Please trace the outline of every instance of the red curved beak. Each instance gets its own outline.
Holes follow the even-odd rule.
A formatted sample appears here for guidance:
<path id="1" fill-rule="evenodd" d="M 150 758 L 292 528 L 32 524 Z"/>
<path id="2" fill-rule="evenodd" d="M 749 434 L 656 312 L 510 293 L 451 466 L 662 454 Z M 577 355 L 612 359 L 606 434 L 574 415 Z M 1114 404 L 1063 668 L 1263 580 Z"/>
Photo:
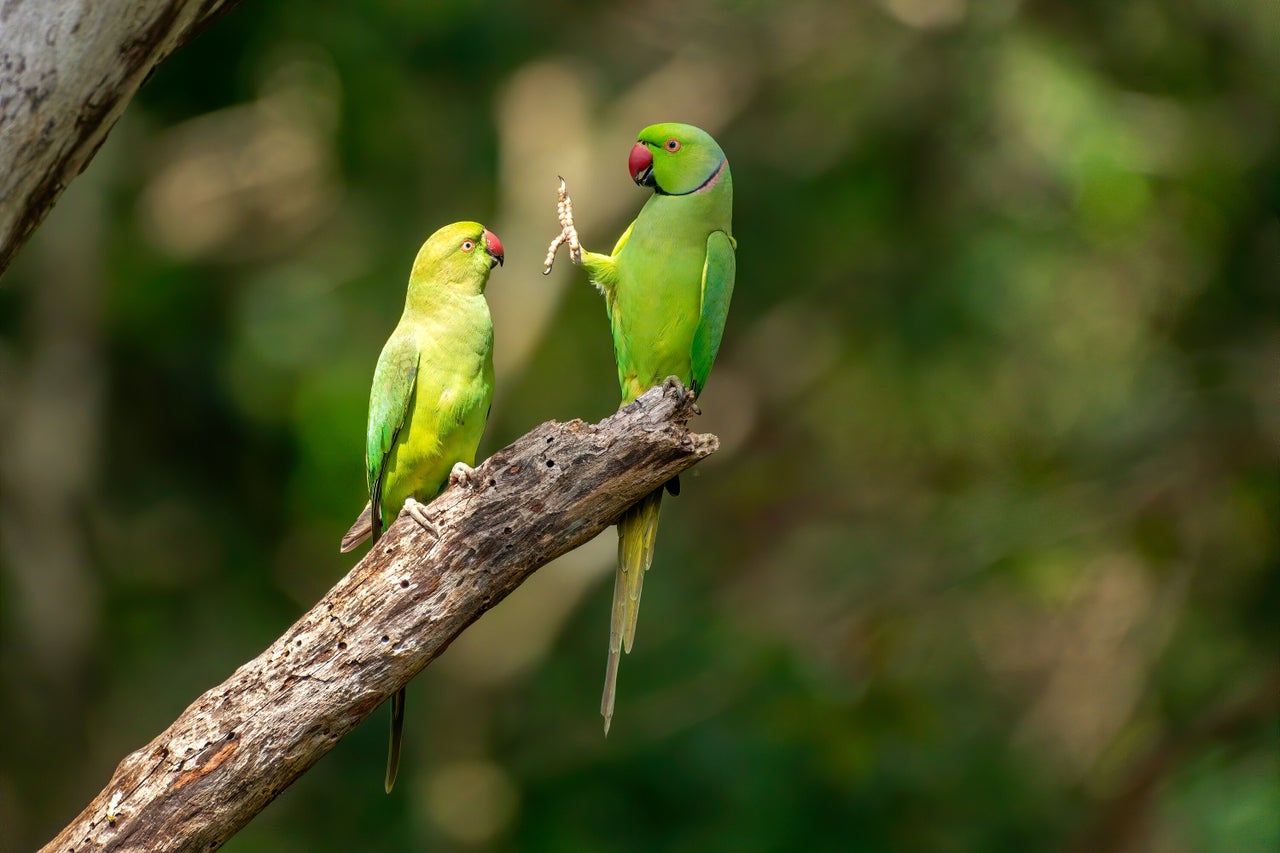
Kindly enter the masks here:
<path id="1" fill-rule="evenodd" d="M 643 186 L 654 186 L 653 169 L 653 156 L 645 143 L 637 143 L 633 148 L 629 156 L 628 163 L 629 172 L 636 184 Z"/>
<path id="2" fill-rule="evenodd" d="M 491 268 L 495 265 L 502 265 L 504 260 L 504 252 L 502 244 L 497 235 L 487 230 L 484 231 L 484 238 L 487 251 L 491 258 Z"/>

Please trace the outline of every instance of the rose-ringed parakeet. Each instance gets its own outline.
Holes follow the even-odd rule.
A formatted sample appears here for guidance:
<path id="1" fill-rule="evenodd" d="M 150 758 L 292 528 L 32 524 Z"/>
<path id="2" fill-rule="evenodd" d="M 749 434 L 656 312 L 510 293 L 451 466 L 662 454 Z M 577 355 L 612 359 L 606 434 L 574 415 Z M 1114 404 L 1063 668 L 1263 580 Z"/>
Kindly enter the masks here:
<path id="1" fill-rule="evenodd" d="M 686 124 L 664 123 L 642 129 L 629 157 L 629 171 L 636 184 L 653 188 L 653 194 L 608 255 L 581 250 L 569 198 L 561 181 L 558 207 L 562 231 L 550 247 L 544 272 L 549 272 L 558 246 L 567 241 L 573 262 L 583 265 L 603 294 L 611 326 L 623 406 L 670 376 L 677 377 L 696 395 L 703 389 L 718 351 L 734 285 L 736 242 L 731 233 L 732 179 L 726 156 L 712 137 L 703 130 Z M 606 735 L 613 715 L 620 652 L 632 649 L 644 575 L 652 561 L 662 493 L 658 488 L 625 513 L 618 521 L 619 540 L 606 675 L 601 707 Z M 678 480 L 667 486 L 675 494 Z"/>
<path id="2" fill-rule="evenodd" d="M 461 222 L 443 227 L 430 236 L 418 252 L 411 271 L 404 312 L 379 356 L 371 390 L 365 452 L 369 504 L 344 537 L 340 549 L 346 553 L 368 537 L 376 541 L 404 507 L 415 520 L 434 533 L 434 527 L 423 504 L 435 498 L 447 485 L 468 480 L 491 405 L 494 386 L 492 321 L 484 292 L 492 267 L 503 262 L 503 247 L 497 236 L 476 222 Z M 403 725 L 405 696 L 403 688 L 393 696 L 391 733 L 385 787 L 390 792 L 397 773 Z"/>

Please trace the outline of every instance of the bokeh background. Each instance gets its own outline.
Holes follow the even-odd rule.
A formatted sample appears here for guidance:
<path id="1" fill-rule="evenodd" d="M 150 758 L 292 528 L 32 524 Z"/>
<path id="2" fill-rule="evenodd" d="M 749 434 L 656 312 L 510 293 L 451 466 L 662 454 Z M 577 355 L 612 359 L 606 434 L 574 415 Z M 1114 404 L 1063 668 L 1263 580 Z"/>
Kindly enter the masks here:
<path id="1" fill-rule="evenodd" d="M 381 793 L 387 719 L 381 710 L 225 846 L 233 851 L 1249 851 L 1280 850 L 1280 470 L 1280 6 L 1274 0 L 1058 3 L 1009 0 L 565 2 L 244 3 L 161 66 L 0 285 L 0 850 L 34 850 L 76 814 L 120 760 L 277 636 L 353 564 L 336 543 L 363 501 L 362 440 L 371 368 L 401 309 L 408 269 L 420 241 L 446 221 L 478 218 L 502 236 L 509 255 L 491 281 L 499 389 L 482 456 L 549 418 L 602 418 L 617 405 L 609 335 L 600 298 L 565 258 L 548 279 L 539 270 L 554 222 L 555 175 L 568 178 L 586 245 L 606 250 L 644 200 L 624 167 L 636 130 L 656 120 L 688 120 L 714 132 L 735 173 L 739 279 L 724 345 L 696 425 L 724 441 L 667 507 L 634 652 L 623 664 L 618 715 L 606 741 L 597 711 L 607 631 L 613 533 L 547 567 L 470 630 L 410 687 L 406 758 L 394 796 Z"/>

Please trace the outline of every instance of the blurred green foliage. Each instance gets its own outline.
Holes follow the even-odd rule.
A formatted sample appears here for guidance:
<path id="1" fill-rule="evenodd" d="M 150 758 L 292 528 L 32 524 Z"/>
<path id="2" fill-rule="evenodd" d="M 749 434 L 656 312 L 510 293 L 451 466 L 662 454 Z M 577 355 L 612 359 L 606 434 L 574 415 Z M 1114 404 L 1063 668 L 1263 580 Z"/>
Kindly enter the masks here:
<path id="1" fill-rule="evenodd" d="M 565 259 L 550 279 L 538 273 L 554 224 L 555 174 L 568 178 L 587 246 L 606 249 L 644 200 L 624 171 L 635 130 L 657 120 L 686 120 L 712 129 L 734 163 L 739 276 L 733 312 L 699 425 L 725 440 L 667 509 L 634 654 L 624 662 L 613 734 L 605 741 L 596 711 L 604 661 L 612 535 L 547 568 L 474 627 L 410 688 L 407 754 L 395 794 L 381 794 L 386 712 L 374 716 L 225 846 L 238 853 L 336 850 L 729 851 L 1274 850 L 1280 847 L 1278 744 L 1280 343 L 1280 7 L 1273 0 L 1083 3 L 953 0 L 541 4 L 322 1 L 237 7 L 166 62 L 0 284 L 0 730 L 0 850 L 34 849 L 74 816 L 122 758 L 267 644 L 353 564 L 336 546 L 362 498 L 362 437 L 371 367 L 400 310 L 409 263 L 423 238 L 444 222 L 476 217 L 504 237 L 509 263 L 492 278 L 500 389 L 482 455 L 548 418 L 601 418 L 617 404 L 610 343 L 600 299 Z"/>

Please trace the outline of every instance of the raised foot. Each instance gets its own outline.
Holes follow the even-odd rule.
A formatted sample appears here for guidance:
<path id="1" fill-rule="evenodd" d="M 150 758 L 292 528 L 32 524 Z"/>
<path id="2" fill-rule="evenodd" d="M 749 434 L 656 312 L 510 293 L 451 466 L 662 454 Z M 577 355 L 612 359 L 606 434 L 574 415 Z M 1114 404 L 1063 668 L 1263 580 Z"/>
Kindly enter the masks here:
<path id="1" fill-rule="evenodd" d="M 448 481 L 450 486 L 461 485 L 468 487 L 472 487 L 476 484 L 475 469 L 463 462 L 459 461 L 451 469 Z"/>
<path id="2" fill-rule="evenodd" d="M 573 263 L 580 265 L 582 261 L 582 249 L 573 219 L 571 200 L 567 192 L 565 181 L 561 176 L 557 194 L 557 216 L 563 231 L 551 242 L 544 265 L 543 275 L 549 274 L 552 269 L 556 253 L 561 245 L 568 243 L 570 258 Z"/>
<path id="3" fill-rule="evenodd" d="M 407 497 L 404 504 L 404 509 L 429 535 L 438 540 L 440 536 L 437 526 L 429 514 L 428 507 L 412 497 Z"/>

